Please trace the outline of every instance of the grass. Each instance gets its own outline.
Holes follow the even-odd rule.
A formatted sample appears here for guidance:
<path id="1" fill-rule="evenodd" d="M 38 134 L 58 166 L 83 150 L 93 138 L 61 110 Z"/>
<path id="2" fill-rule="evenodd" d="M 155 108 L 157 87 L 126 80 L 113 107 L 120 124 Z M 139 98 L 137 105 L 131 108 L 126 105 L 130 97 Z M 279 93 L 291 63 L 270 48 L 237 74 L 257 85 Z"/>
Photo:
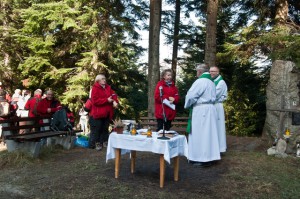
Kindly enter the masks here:
<path id="1" fill-rule="evenodd" d="M 283 159 L 265 155 L 264 153 L 252 152 L 232 152 L 230 155 L 230 159 L 234 159 L 235 164 L 230 168 L 229 172 L 224 175 L 224 180 L 222 184 L 229 184 L 228 188 L 231 189 L 230 194 L 238 198 L 243 198 L 246 196 L 249 198 L 300 198 L 300 180 L 298 179 L 300 175 L 300 159 L 292 157 L 285 158 Z"/>

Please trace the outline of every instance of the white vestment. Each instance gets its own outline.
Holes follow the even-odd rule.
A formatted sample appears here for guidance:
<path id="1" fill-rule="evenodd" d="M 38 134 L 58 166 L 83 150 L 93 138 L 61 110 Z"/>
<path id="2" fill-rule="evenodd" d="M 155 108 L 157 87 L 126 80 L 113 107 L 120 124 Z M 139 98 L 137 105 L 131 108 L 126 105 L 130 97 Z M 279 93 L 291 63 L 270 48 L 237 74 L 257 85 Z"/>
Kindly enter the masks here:
<path id="1" fill-rule="evenodd" d="M 218 138 L 217 131 L 217 116 L 215 107 L 213 104 L 216 99 L 216 89 L 214 83 L 210 80 L 206 78 L 200 78 L 195 81 L 189 90 L 186 96 L 185 101 L 185 108 L 193 107 L 192 118 L 192 126 L 188 141 L 188 159 L 192 161 L 207 162 L 221 159 L 220 154 Z"/>
<path id="2" fill-rule="evenodd" d="M 217 112 L 217 126 L 218 132 L 219 144 L 220 152 L 226 152 L 227 147 L 226 140 L 226 136 L 225 119 L 225 115 L 223 106 L 223 102 L 227 99 L 227 86 L 224 80 L 220 80 L 216 86 L 216 101 L 215 105 Z"/>

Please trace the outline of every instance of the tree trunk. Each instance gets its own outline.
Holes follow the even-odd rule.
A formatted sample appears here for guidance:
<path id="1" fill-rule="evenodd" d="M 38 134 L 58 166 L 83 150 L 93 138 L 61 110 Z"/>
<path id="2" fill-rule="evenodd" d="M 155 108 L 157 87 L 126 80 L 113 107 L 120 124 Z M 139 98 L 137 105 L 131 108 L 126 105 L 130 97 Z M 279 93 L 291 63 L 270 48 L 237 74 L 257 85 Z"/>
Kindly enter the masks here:
<path id="1" fill-rule="evenodd" d="M 205 54 L 205 58 L 204 62 L 209 66 L 213 66 L 216 65 L 216 36 L 217 22 L 218 4 L 218 0 L 208 0 L 207 11 L 207 16 L 206 33 L 206 37 Z"/>
<path id="2" fill-rule="evenodd" d="M 180 15 L 180 0 L 176 0 L 175 13 L 174 31 L 173 42 L 173 46 L 172 63 L 172 69 L 174 73 L 174 77 L 173 79 L 175 83 L 176 81 L 176 75 L 177 67 L 178 47 L 179 39 L 178 37 L 179 33 Z"/>
<path id="3" fill-rule="evenodd" d="M 288 16 L 288 1 L 286 0 L 276 0 L 276 12 L 275 19 L 276 25 L 282 25 L 286 23 Z"/>
<path id="4" fill-rule="evenodd" d="M 149 65 L 148 66 L 148 116 L 150 117 L 154 116 L 154 92 L 156 84 L 159 80 L 160 71 L 159 58 L 159 44 L 160 36 L 161 18 L 161 14 L 162 0 L 150 0 L 150 20 L 149 41 L 149 50 L 148 61 Z"/>

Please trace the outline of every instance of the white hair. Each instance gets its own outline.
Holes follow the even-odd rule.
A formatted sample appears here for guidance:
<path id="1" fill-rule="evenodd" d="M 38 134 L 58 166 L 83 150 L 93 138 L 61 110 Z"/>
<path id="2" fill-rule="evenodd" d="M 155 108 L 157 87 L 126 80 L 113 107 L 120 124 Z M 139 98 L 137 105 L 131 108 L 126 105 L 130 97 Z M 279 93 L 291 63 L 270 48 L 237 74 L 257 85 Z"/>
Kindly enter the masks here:
<path id="1" fill-rule="evenodd" d="M 105 79 L 105 75 L 104 74 L 100 74 L 96 76 L 95 81 L 96 82 L 97 82 L 103 78 L 104 77 Z"/>
<path id="2" fill-rule="evenodd" d="M 209 70 L 206 64 L 202 63 L 200 64 L 196 64 L 196 66 L 195 70 L 198 70 L 196 71 L 201 70 L 203 72 L 208 72 Z"/>
<path id="3" fill-rule="evenodd" d="M 41 89 L 37 89 L 34 91 L 34 95 L 38 94 L 42 94 L 42 90 Z"/>

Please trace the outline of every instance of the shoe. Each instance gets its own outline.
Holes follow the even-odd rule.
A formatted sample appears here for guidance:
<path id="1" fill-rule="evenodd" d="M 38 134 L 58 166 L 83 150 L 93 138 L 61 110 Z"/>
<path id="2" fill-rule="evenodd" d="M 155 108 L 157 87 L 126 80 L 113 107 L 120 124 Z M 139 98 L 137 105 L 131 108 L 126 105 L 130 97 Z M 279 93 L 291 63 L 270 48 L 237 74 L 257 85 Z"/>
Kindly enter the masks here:
<path id="1" fill-rule="evenodd" d="M 188 163 L 193 165 L 193 164 L 197 162 L 190 160 L 188 160 Z"/>
<path id="2" fill-rule="evenodd" d="M 98 143 L 96 143 L 96 145 L 95 149 L 98 151 L 102 150 L 103 146 L 102 148 L 102 144 Z"/>
<path id="3" fill-rule="evenodd" d="M 208 167 L 212 165 L 212 163 L 210 162 L 197 162 L 193 163 L 193 166 L 206 167 Z"/>

